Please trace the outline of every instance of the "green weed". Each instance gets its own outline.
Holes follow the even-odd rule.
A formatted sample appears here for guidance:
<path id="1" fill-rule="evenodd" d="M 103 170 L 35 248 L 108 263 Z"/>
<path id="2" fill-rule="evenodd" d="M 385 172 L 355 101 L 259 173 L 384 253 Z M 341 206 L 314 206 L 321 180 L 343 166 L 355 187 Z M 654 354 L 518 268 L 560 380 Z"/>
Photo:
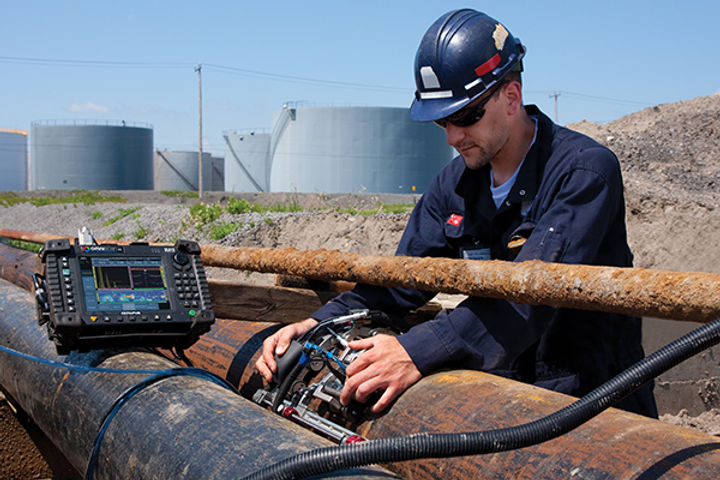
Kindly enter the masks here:
<path id="1" fill-rule="evenodd" d="M 138 227 L 139 227 L 134 233 L 135 238 L 138 239 L 142 239 L 146 237 L 148 233 L 148 230 L 144 227 L 138 223 Z"/>
<path id="2" fill-rule="evenodd" d="M 238 229 L 242 227 L 242 222 L 229 223 L 225 222 L 218 223 L 220 224 L 213 225 L 209 233 L 209 237 L 213 240 L 217 241 L 221 240 Z"/>
<path id="3" fill-rule="evenodd" d="M 337 212 L 352 215 L 372 216 L 380 213 L 401 214 L 409 212 L 414 208 L 414 204 L 393 204 L 389 205 L 381 205 L 375 208 L 369 209 L 359 209 L 355 207 L 345 207 L 336 209 Z"/>
<path id="4" fill-rule="evenodd" d="M 198 198 L 198 192 L 186 190 L 163 190 L 159 193 L 166 196 L 178 198 Z"/>
<path id="5" fill-rule="evenodd" d="M 3 238 L 1 242 L 20 249 L 31 251 L 37 253 L 42 249 L 43 245 L 37 243 L 20 240 Z"/>
<path id="6" fill-rule="evenodd" d="M 95 191 L 74 190 L 50 195 L 42 195 L 40 194 L 20 197 L 15 192 L 4 192 L 0 194 L 0 205 L 7 207 L 22 203 L 29 203 L 37 207 L 54 204 L 74 204 L 93 205 L 96 203 L 113 202 L 118 203 L 126 203 L 125 199 L 117 195 L 103 195 Z"/>
<path id="7" fill-rule="evenodd" d="M 236 200 L 234 197 L 230 197 L 228 201 L 226 209 L 227 209 L 228 213 L 235 214 L 242 214 L 247 213 L 253 211 L 254 205 L 244 199 L 240 199 Z"/>
<path id="8" fill-rule="evenodd" d="M 385 213 L 397 214 L 401 214 L 411 212 L 415 205 L 410 203 L 406 204 L 401 204 L 381 205 L 380 210 Z"/>
<path id="9" fill-rule="evenodd" d="M 216 204 L 210 205 L 201 202 L 195 204 L 190 207 L 189 212 L 195 222 L 195 226 L 199 229 L 208 224 L 213 222 L 218 219 L 223 212 L 222 206 Z"/>
<path id="10" fill-rule="evenodd" d="M 104 224 L 104 226 L 108 226 L 113 224 L 119 220 L 128 216 L 138 211 L 142 207 L 138 206 L 119 210 L 118 215 L 107 220 Z"/>
<path id="11" fill-rule="evenodd" d="M 236 199 L 232 196 L 228 201 L 226 209 L 228 213 L 235 214 L 241 214 L 253 212 L 259 213 L 276 212 L 299 212 L 303 210 L 299 203 L 295 201 L 268 205 L 255 204 L 251 203 L 244 199 Z"/>

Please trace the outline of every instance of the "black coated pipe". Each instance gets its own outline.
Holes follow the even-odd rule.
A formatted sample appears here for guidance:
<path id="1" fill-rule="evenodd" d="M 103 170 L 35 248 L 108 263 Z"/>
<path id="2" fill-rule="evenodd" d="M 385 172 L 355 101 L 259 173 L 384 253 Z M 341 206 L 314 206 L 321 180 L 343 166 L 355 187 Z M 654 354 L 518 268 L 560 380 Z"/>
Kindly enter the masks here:
<path id="1" fill-rule="evenodd" d="M 289 422 L 278 421 L 278 417 L 218 384 L 196 376 L 171 376 L 155 379 L 147 385 L 140 384 L 153 376 L 148 373 L 121 374 L 79 370 L 90 368 L 166 370 L 178 367 L 172 362 L 149 352 L 97 350 L 81 354 L 74 352 L 66 356 L 58 356 L 44 329 L 37 325 L 34 299 L 27 292 L 0 279 L 0 346 L 54 362 L 64 362 L 74 366 L 74 370 L 32 360 L 7 351 L 0 351 L 0 384 L 44 432 L 79 472 L 91 472 L 95 479 L 159 478 L 188 479 L 219 479 L 240 478 L 289 456 L 331 443 Z M 373 467 L 342 471 L 341 478 L 397 478 L 391 474 Z M 142 385 L 132 397 L 123 393 Z M 109 418 L 104 435 L 99 436 L 103 422 Z M 119 398 L 123 404 L 109 417 Z M 97 463 L 89 462 L 95 448 Z"/>

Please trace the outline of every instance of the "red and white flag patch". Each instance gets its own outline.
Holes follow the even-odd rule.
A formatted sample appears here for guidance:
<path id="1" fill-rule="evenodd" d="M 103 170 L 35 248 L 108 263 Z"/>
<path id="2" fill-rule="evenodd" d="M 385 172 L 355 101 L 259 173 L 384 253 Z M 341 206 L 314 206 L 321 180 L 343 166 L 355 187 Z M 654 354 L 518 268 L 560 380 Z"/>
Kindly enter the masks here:
<path id="1" fill-rule="evenodd" d="M 461 224 L 463 217 L 463 216 L 457 214 L 453 214 L 448 218 L 447 223 L 449 224 L 457 227 Z"/>

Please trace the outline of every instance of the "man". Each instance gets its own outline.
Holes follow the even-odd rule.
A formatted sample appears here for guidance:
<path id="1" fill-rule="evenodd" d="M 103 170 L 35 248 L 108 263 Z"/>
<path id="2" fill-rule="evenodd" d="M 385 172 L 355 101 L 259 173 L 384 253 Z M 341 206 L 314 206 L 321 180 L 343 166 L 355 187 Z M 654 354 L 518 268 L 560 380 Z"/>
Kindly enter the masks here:
<path id="1" fill-rule="evenodd" d="M 518 261 L 538 259 L 550 262 L 631 267 L 632 255 L 627 244 L 623 190 L 619 164 L 612 152 L 585 136 L 554 124 L 534 106 L 522 106 L 521 72 L 525 48 L 502 24 L 482 13 L 465 9 L 446 13 L 428 29 L 418 49 L 415 68 L 417 91 L 409 113 L 414 120 L 434 121 L 446 131 L 447 141 L 461 154 L 440 171 L 415 208 L 398 247 L 397 255 L 458 257 L 478 260 L 495 259 Z M 481 370 L 577 396 L 585 394 L 643 357 L 640 319 L 623 315 L 516 304 L 502 300 L 473 297 L 396 337 L 381 335 L 350 343 L 352 349 L 366 349 L 349 367 L 340 402 L 365 401 L 377 390 L 384 391 L 371 410 L 378 413 L 388 407 L 397 396 L 423 376 L 441 368 L 465 368 Z M 266 340 L 256 367 L 267 381 L 276 369 L 273 354 L 283 354 L 289 342 L 319 321 L 358 308 L 373 308 L 397 317 L 429 300 L 434 294 L 415 290 L 360 285 L 320 308 L 310 319 L 285 327 Z M 652 417 L 658 416 L 650 384 L 646 385 L 616 406 Z"/>

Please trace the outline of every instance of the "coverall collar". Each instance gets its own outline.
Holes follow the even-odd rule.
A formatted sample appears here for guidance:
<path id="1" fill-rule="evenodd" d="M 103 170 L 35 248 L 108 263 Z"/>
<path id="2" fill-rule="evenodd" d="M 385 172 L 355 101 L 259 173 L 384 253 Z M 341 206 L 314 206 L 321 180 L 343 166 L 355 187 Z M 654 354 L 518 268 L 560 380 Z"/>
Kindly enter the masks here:
<path id="1" fill-rule="evenodd" d="M 537 136 L 536 140 L 526 155 L 517 177 L 516 181 L 506 199 L 497 211 L 502 210 L 513 204 L 531 202 L 537 193 L 545 164 L 551 153 L 551 142 L 554 123 L 534 105 L 528 105 L 524 107 L 528 115 L 537 119 Z M 495 208 L 490 191 L 490 163 L 477 170 L 465 169 L 458 182 L 455 191 L 470 204 L 479 204 L 486 208 L 482 208 L 481 211 L 492 212 Z"/>

